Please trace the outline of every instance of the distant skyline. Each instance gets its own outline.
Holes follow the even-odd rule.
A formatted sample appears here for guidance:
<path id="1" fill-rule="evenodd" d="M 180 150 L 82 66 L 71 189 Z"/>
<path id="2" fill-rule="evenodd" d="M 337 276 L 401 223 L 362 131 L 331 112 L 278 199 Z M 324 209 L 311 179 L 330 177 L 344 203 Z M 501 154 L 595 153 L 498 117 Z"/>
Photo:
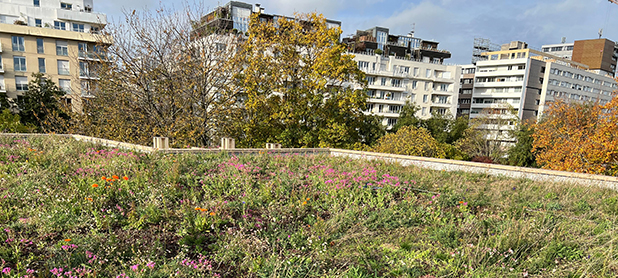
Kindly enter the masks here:
<path id="1" fill-rule="evenodd" d="M 291 15 L 295 12 L 305 13 L 312 12 L 322 13 L 325 17 L 342 22 L 342 37 L 376 26 L 389 28 L 392 34 L 406 35 L 415 23 L 415 37 L 440 42 L 439 48 L 451 51 L 452 57 L 445 62 L 456 64 L 469 64 L 471 60 L 473 39 L 479 37 L 490 39 L 493 43 L 501 44 L 516 40 L 526 41 L 531 48 L 540 49 L 542 44 L 557 44 L 565 36 L 568 43 L 576 40 L 598 38 L 598 30 L 603 27 L 603 37 L 618 42 L 618 6 L 606 0 L 526 0 L 514 1 L 480 0 L 465 1 L 457 0 L 421 0 L 407 1 L 361 0 L 357 1 L 345 0 L 338 1 L 328 0 L 255 0 L 255 2 L 243 1 L 251 4 L 260 3 L 267 13 Z M 109 22 L 116 22 L 124 18 L 122 10 L 141 10 L 145 8 L 152 10 L 162 5 L 179 9 L 187 2 L 182 0 L 94 0 L 94 11 L 107 14 Z M 210 10 L 229 1 L 196 1 Z"/>

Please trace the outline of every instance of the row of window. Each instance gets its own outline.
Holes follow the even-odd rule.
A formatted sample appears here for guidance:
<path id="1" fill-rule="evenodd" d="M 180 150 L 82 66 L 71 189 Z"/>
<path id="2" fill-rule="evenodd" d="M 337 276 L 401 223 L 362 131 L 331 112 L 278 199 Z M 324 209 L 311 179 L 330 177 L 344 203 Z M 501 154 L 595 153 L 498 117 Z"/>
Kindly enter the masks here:
<path id="1" fill-rule="evenodd" d="M 18 36 L 12 36 L 12 50 L 16 52 L 26 52 L 24 37 Z M 56 40 L 56 55 L 61 56 L 68 56 L 68 41 L 60 40 Z M 42 54 L 45 52 L 44 45 L 44 39 L 40 38 L 36 38 L 36 49 L 37 53 Z M 88 51 L 88 47 L 87 43 L 79 43 L 78 46 L 80 54 Z M 95 45 L 95 49 L 97 48 Z"/>
<path id="2" fill-rule="evenodd" d="M 577 90 L 581 90 L 587 92 L 606 95 L 610 95 L 610 91 L 602 90 L 601 90 L 597 88 L 593 88 L 589 86 L 583 86 L 579 84 L 572 83 L 564 81 L 554 80 L 556 79 L 550 79 L 549 82 L 550 85 L 558 86 Z"/>
<path id="3" fill-rule="evenodd" d="M 26 57 L 22 56 L 14 56 L 13 58 L 14 66 L 14 70 L 20 72 L 27 72 Z M 58 75 L 70 75 L 69 64 L 69 60 L 57 60 Z M 38 71 L 42 73 L 46 73 L 46 65 L 45 58 L 38 58 Z M 80 68 L 84 63 L 84 67 L 88 68 L 87 67 L 86 63 L 80 62 Z"/>
<path id="4" fill-rule="evenodd" d="M 438 70 L 426 69 L 425 72 L 425 77 L 429 78 L 433 77 L 438 78 L 444 78 L 448 79 L 451 78 L 451 72 Z M 361 70 L 366 71 L 376 71 L 377 63 L 372 63 L 365 61 L 358 61 L 358 66 Z M 409 75 L 411 69 L 409 66 L 393 65 L 393 73 L 407 75 Z M 414 67 L 412 70 L 412 76 L 418 77 L 420 73 L 420 68 Z M 386 64 L 379 64 L 380 71 L 386 71 Z"/>
<path id="5" fill-rule="evenodd" d="M 480 104 L 489 104 L 502 103 L 517 104 L 521 103 L 519 98 L 474 98 L 473 102 L 471 103 Z"/>
<path id="6" fill-rule="evenodd" d="M 23 76 L 16 76 L 15 79 L 16 90 L 19 91 L 27 91 L 28 89 L 28 81 L 27 77 Z M 68 93 L 71 93 L 71 80 L 69 79 L 59 79 L 58 82 L 58 87 Z"/>
<path id="7" fill-rule="evenodd" d="M 596 102 L 598 99 L 595 97 L 589 97 L 589 96 L 572 93 L 565 92 L 552 90 L 549 90 L 547 94 L 558 98 L 566 98 L 574 100 L 583 101 L 589 101 Z M 607 103 L 607 100 L 603 100 L 601 99 L 599 104 L 603 105 Z"/>
<path id="8" fill-rule="evenodd" d="M 522 76 L 502 76 L 498 77 L 477 77 L 475 82 L 480 82 L 478 83 L 485 82 L 514 82 L 523 81 L 524 77 Z"/>
<path id="9" fill-rule="evenodd" d="M 562 76 L 579 80 L 583 80 L 587 82 L 593 83 L 599 85 L 603 84 L 602 85 L 610 88 L 617 89 L 618 85 L 607 81 L 603 81 L 597 78 L 596 79 L 589 76 L 585 76 L 581 74 L 574 74 L 570 72 L 566 71 L 563 71 L 555 68 L 551 68 L 553 69 L 550 69 L 550 73 L 555 75 Z"/>
<path id="10" fill-rule="evenodd" d="M 403 107 L 402 105 L 393 105 L 375 104 L 371 103 L 366 105 L 366 112 L 370 112 L 371 113 L 375 112 L 380 113 L 399 113 Z M 377 107 L 377 111 L 373 110 Z"/>
<path id="11" fill-rule="evenodd" d="M 521 70 L 525 69 L 525 65 L 523 64 L 519 65 L 510 65 L 498 67 L 479 67 L 478 71 L 481 72 L 494 72 L 504 70 L 510 71 L 511 70 Z"/>

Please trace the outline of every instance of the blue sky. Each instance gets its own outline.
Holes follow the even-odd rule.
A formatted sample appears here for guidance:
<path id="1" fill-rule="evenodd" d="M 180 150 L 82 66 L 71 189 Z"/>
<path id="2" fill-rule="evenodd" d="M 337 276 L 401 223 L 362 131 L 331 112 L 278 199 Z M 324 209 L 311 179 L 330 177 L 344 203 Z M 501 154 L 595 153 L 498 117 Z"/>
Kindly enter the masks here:
<path id="1" fill-rule="evenodd" d="M 459 64 L 470 63 L 474 36 L 486 38 L 499 45 L 514 40 L 526 41 L 532 48 L 539 48 L 544 44 L 559 43 L 562 37 L 566 37 L 568 43 L 575 40 L 597 38 L 599 29 L 604 28 L 603 37 L 618 42 L 618 6 L 605 0 L 521 0 L 515 1 L 493 0 L 425 0 L 403 1 L 371 0 L 293 0 L 255 0 L 247 3 L 260 3 L 267 13 L 291 15 L 295 12 L 316 12 L 324 14 L 327 18 L 342 21 L 343 35 L 353 34 L 357 29 L 368 29 L 374 26 L 382 26 L 390 29 L 392 34 L 405 34 L 409 32 L 414 22 L 416 26 L 416 36 L 425 39 L 440 41 L 440 48 L 450 50 L 453 56 L 447 62 Z M 130 10 L 147 8 L 152 9 L 159 7 L 160 3 L 168 7 L 176 7 L 180 9 L 186 1 L 178 0 L 96 0 L 94 4 L 97 12 L 108 14 L 108 20 L 117 21 L 123 18 L 122 9 Z M 197 1 L 209 10 L 228 1 Z"/>

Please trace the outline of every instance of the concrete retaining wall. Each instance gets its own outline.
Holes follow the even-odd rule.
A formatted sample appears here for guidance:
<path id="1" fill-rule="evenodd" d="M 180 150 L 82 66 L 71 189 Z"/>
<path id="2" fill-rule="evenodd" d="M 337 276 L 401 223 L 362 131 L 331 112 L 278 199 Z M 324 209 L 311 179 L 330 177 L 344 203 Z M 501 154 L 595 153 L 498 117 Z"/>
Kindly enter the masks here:
<path id="1" fill-rule="evenodd" d="M 78 141 L 89 142 L 109 147 L 149 153 L 156 152 L 166 154 L 182 154 L 215 153 L 224 152 L 233 155 L 261 154 L 265 153 L 276 154 L 328 154 L 339 157 L 347 157 L 358 159 L 381 160 L 398 163 L 404 166 L 414 166 L 436 170 L 458 171 L 516 178 L 523 178 L 538 181 L 560 182 L 602 187 L 618 190 L 618 177 L 595 175 L 558 171 L 491 164 L 452 160 L 379 153 L 355 151 L 339 149 L 317 148 L 250 149 L 230 149 L 226 150 L 193 148 L 189 149 L 172 149 L 160 150 L 151 147 L 104 139 L 80 135 L 65 135 L 61 134 L 53 136 L 71 137 Z M 0 133 L 0 136 L 7 136 L 21 138 L 41 136 L 50 136 L 47 134 Z"/>
<path id="2" fill-rule="evenodd" d="M 331 156 L 340 156 L 358 159 L 381 160 L 398 163 L 404 166 L 414 165 L 414 166 L 436 170 L 455 171 L 459 171 L 484 174 L 497 176 L 499 175 L 514 178 L 523 178 L 538 181 L 560 182 L 577 184 L 589 186 L 598 186 L 618 190 L 618 177 L 595 175 L 569 172 L 530 168 L 462 161 L 443 159 L 420 157 L 357 151 L 334 149 L 330 149 Z"/>

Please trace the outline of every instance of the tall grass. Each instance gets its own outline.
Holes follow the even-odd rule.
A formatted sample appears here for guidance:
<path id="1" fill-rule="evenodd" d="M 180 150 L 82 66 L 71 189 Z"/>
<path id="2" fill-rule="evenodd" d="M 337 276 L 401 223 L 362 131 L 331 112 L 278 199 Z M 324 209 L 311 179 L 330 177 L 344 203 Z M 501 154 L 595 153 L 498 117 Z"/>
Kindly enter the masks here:
<path id="1" fill-rule="evenodd" d="M 456 172 L 433 171 L 376 161 L 355 160 L 318 155 L 286 155 L 266 154 L 235 157 L 224 153 L 215 155 L 176 155 L 142 154 L 104 148 L 59 137 L 42 137 L 33 139 L 0 138 L 0 277 L 374 277 L 614 277 L 618 272 L 616 244 L 618 194 L 611 190 L 560 183 L 545 183 Z"/>

